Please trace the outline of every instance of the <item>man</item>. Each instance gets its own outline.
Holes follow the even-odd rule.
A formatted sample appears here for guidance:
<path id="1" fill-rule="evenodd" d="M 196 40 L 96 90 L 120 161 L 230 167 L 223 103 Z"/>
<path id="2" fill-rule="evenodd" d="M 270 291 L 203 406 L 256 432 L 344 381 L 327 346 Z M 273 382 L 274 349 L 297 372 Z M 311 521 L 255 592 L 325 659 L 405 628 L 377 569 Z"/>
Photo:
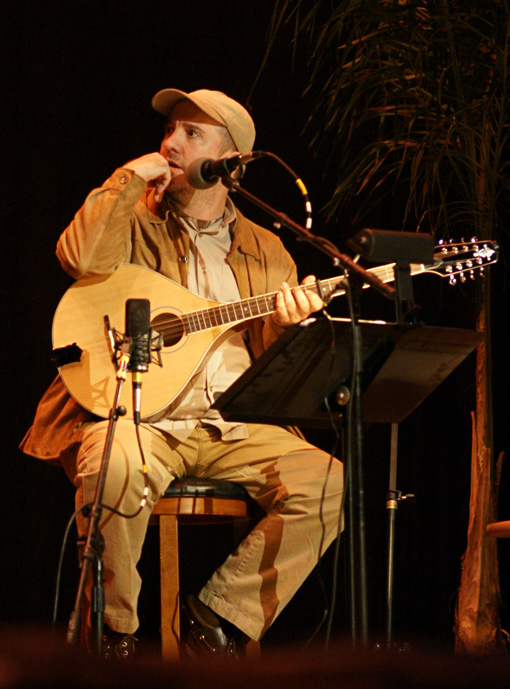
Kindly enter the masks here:
<path id="1" fill-rule="evenodd" d="M 189 646 L 200 652 L 234 656 L 241 638 L 259 639 L 303 582 L 337 532 L 343 475 L 341 464 L 288 430 L 273 426 L 225 422 L 210 405 L 288 325 L 299 322 L 323 306 L 319 297 L 310 291 L 291 289 L 297 285 L 296 268 L 277 236 L 247 220 L 234 206 L 223 183 L 199 190 L 191 187 L 185 173 L 192 160 L 203 157 L 214 159 L 252 150 L 255 136 L 253 120 L 242 106 L 221 92 L 201 90 L 189 93 L 167 88 L 154 96 L 153 108 L 169 117 L 160 152 L 147 154 L 117 169 L 102 187 L 93 190 L 58 242 L 57 255 L 63 268 L 76 279 L 113 273 L 122 263 L 130 262 L 154 269 L 201 296 L 221 303 L 277 290 L 276 309 L 268 318 L 251 320 L 245 333 L 236 332 L 208 358 L 183 391 L 163 411 L 141 423 L 140 430 L 148 467 L 150 490 L 145 509 L 133 520 L 108 513 L 99 525 L 105 541 L 106 645 L 109 655 L 119 655 L 121 647 L 131 652 L 138 621 L 136 610 L 140 581 L 136 568 L 152 508 L 174 477 L 190 474 L 226 479 L 242 484 L 267 514 L 200 591 L 184 603 L 183 613 Z M 21 445 L 26 453 L 61 463 L 77 490 L 77 507 L 93 500 L 108 422 L 94 418 L 70 398 L 58 377 L 41 400 L 33 426 Z M 116 428 L 103 502 L 127 514 L 139 506 L 142 486 L 141 467 L 133 421 L 120 419 Z M 80 518 L 79 531 L 86 531 Z M 310 275 L 303 283 L 315 281 Z"/>

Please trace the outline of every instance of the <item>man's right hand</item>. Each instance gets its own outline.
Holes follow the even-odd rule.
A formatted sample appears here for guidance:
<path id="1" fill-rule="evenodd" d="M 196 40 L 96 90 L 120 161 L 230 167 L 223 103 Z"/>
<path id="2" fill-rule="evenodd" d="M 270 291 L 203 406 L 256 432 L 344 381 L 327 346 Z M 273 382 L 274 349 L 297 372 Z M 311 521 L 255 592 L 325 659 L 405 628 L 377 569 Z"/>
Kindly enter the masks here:
<path id="1" fill-rule="evenodd" d="M 170 183 L 171 179 L 171 171 L 167 160 L 159 153 L 154 152 L 145 155 L 126 163 L 123 167 L 132 171 L 146 181 L 149 186 L 153 186 L 155 189 L 154 200 L 159 203 L 162 200 L 164 192 Z"/>

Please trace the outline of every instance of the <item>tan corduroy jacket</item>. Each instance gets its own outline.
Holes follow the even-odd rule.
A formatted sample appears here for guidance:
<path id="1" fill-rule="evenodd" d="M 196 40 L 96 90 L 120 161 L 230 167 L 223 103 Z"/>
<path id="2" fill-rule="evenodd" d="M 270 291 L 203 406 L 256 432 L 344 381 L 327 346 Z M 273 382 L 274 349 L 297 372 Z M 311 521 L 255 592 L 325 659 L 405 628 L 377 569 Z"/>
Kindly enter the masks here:
<path id="1" fill-rule="evenodd" d="M 147 189 L 145 181 L 128 169 L 120 168 L 99 188 L 92 191 L 70 225 L 63 233 L 57 245 L 57 256 L 64 270 L 76 279 L 112 274 L 122 263 L 133 263 L 150 268 L 187 287 L 189 235 L 174 216 L 166 199 L 159 205 L 153 201 L 152 192 Z M 237 210 L 237 219 L 232 246 L 227 258 L 237 281 L 241 298 L 277 291 L 282 281 L 297 285 L 296 266 L 277 236 L 248 220 Z M 67 453 L 75 450 L 81 441 L 83 424 L 95 418 L 75 402 L 57 376 L 40 401 L 33 424 L 22 441 L 21 448 L 27 454 L 56 463 Z M 255 319 L 248 326 L 248 341 L 253 357 L 263 352 L 261 319 Z"/>

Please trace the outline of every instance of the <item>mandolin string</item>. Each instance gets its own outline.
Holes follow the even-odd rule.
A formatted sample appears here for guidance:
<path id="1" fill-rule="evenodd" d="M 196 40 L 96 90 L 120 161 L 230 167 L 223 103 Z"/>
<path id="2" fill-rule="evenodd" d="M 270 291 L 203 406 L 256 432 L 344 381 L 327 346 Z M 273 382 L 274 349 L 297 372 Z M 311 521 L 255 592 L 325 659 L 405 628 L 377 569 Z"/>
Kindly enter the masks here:
<path id="1" fill-rule="evenodd" d="M 261 295 L 234 302 L 214 306 L 184 314 L 181 318 L 173 313 L 171 318 L 165 319 L 158 322 L 158 331 L 167 336 L 178 336 L 183 330 L 186 335 L 226 324 L 250 319 L 274 311 L 277 291 L 269 294 Z M 367 269 L 384 281 L 390 281 L 394 278 L 393 270 L 394 264 Z M 322 286 L 332 287 L 337 286 L 345 280 L 344 276 L 321 280 Z M 458 245 L 450 245 L 452 250 L 439 254 L 440 261 L 458 254 L 454 248 Z M 317 292 L 316 285 L 300 285 L 301 290 L 310 289 Z M 252 305 L 256 305 L 258 311 L 253 314 Z M 261 312 L 260 308 L 261 304 L 265 307 Z M 422 271 L 424 266 L 419 265 Z"/>
<path id="2" fill-rule="evenodd" d="M 235 302 L 215 306 L 204 309 L 186 313 L 180 318 L 172 313 L 172 318 L 158 321 L 158 331 L 167 336 L 178 336 L 182 331 L 184 326 L 185 333 L 189 334 L 225 324 L 248 319 L 269 313 L 275 310 L 276 291 L 265 295 L 260 295 Z M 322 286 L 332 287 L 344 281 L 345 277 L 336 277 L 321 281 Z M 302 290 L 309 289 L 317 292 L 316 285 L 298 286 Z M 257 305 L 258 313 L 253 313 L 250 305 Z M 260 305 L 266 306 L 261 312 Z M 249 307 L 249 314 L 244 310 Z"/>
<path id="3" fill-rule="evenodd" d="M 275 310 L 276 291 L 265 295 L 260 295 L 235 302 L 215 306 L 204 309 L 186 313 L 181 318 L 173 313 L 171 318 L 158 320 L 158 331 L 165 335 L 178 335 L 184 327 L 187 334 L 233 322 L 245 320 L 269 313 Z M 333 286 L 342 282 L 345 279 L 336 277 L 321 281 L 322 286 Z M 302 290 L 307 289 L 317 291 L 316 285 L 298 286 Z M 257 312 L 253 312 L 251 305 L 257 305 Z M 261 304 L 264 308 L 261 311 Z"/>

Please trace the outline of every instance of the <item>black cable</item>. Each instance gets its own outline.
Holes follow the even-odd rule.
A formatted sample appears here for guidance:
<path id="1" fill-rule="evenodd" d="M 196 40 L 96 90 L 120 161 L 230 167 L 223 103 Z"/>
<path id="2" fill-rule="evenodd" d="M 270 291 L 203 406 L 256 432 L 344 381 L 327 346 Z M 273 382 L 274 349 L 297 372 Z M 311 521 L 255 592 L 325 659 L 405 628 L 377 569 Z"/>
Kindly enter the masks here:
<path id="1" fill-rule="evenodd" d="M 277 162 L 290 174 L 303 197 L 305 204 L 306 221 L 305 226 L 307 230 L 311 229 L 313 221 L 312 210 L 312 206 L 307 189 L 302 179 L 296 174 L 292 168 L 274 153 L 266 151 L 257 151 L 256 153 L 261 157 L 269 157 L 273 159 Z"/>

